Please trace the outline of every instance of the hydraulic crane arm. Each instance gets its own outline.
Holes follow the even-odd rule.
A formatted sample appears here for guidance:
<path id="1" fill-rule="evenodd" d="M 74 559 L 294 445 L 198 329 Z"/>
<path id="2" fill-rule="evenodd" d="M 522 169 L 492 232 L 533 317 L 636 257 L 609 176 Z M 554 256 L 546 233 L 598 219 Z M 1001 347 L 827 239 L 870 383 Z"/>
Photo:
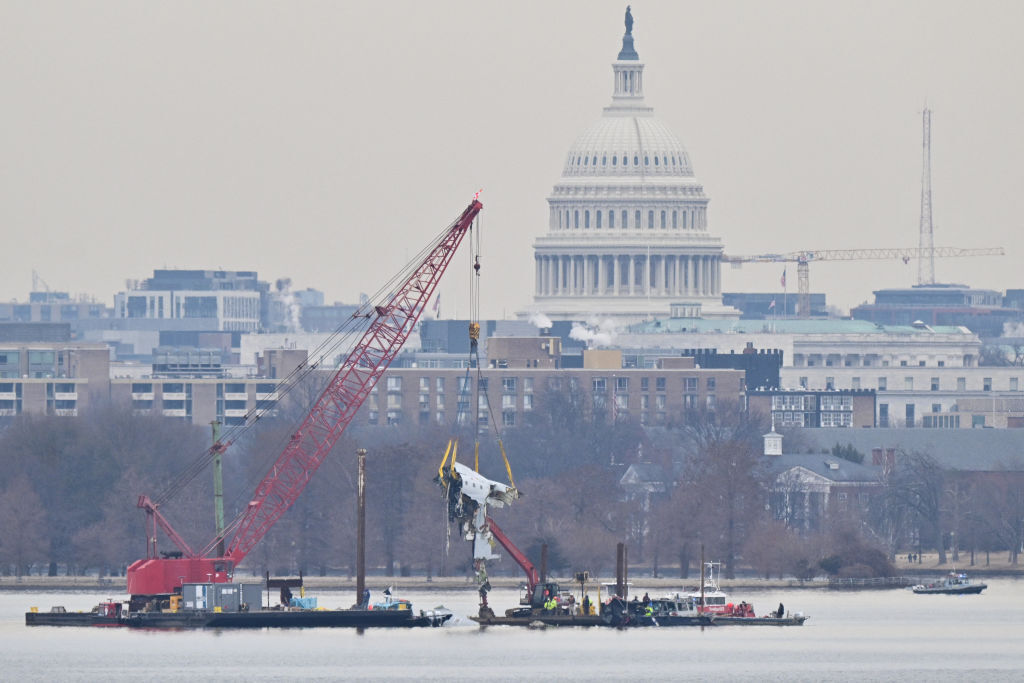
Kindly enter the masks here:
<path id="1" fill-rule="evenodd" d="M 401 348 L 433 294 L 441 277 L 483 205 L 475 198 L 388 303 L 374 308 L 372 322 L 316 402 L 288 445 L 259 485 L 251 502 L 225 555 L 236 566 L 263 537 L 284 512 L 290 508 Z"/>
<path id="2" fill-rule="evenodd" d="M 528 588 L 528 595 L 532 596 L 535 588 L 540 581 L 540 576 L 538 571 L 534 565 L 503 532 L 493 519 L 488 516 L 486 520 L 489 529 L 492 535 L 498 542 L 512 557 L 526 573 Z"/>

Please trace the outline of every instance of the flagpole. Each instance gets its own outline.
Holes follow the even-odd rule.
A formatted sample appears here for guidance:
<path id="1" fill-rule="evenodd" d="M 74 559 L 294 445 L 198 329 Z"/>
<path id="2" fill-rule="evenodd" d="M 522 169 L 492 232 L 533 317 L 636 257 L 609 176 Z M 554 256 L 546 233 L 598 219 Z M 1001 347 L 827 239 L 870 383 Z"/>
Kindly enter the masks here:
<path id="1" fill-rule="evenodd" d="M 786 277 L 786 268 L 784 268 L 782 282 L 784 289 L 784 314 L 788 319 L 788 283 Z"/>

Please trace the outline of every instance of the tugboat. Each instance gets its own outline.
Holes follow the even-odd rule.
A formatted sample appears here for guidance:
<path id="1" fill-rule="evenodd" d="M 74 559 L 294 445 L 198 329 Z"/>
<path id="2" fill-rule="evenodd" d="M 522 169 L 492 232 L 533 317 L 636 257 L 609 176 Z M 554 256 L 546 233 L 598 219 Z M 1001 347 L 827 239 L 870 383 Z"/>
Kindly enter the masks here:
<path id="1" fill-rule="evenodd" d="M 942 581 L 912 586 L 912 591 L 916 594 L 979 594 L 986 588 L 988 584 L 972 582 L 965 574 L 951 571 Z"/>

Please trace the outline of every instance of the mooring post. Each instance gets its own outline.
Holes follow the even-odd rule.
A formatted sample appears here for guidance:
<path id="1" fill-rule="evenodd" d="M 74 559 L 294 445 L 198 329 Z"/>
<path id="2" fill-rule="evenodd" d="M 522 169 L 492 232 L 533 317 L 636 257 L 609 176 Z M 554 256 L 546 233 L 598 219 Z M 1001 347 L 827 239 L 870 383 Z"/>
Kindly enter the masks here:
<path id="1" fill-rule="evenodd" d="M 365 473 L 365 467 L 366 449 L 357 449 L 358 476 L 357 481 L 357 537 L 356 579 L 356 602 L 357 606 L 363 606 L 363 597 L 365 589 L 365 486 L 366 482 Z"/>

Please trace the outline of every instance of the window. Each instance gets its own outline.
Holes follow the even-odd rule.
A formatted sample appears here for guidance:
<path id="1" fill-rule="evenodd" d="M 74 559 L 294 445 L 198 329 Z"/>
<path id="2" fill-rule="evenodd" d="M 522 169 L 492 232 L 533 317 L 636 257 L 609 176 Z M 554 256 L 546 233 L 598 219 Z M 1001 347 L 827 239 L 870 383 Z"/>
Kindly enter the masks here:
<path id="1" fill-rule="evenodd" d="M 606 378 L 594 378 L 592 381 L 592 387 L 594 392 L 605 392 L 607 389 L 607 382 Z"/>
<path id="2" fill-rule="evenodd" d="M 918 362 L 919 367 L 925 367 L 926 363 L 924 360 L 922 360 Z"/>
<path id="3" fill-rule="evenodd" d="M 624 209 L 622 212 L 622 229 L 624 229 L 628 228 L 628 212 Z"/>
<path id="4" fill-rule="evenodd" d="M 653 229 L 655 226 L 654 211 L 649 209 L 648 218 L 648 229 Z"/>
<path id="5" fill-rule="evenodd" d="M 402 387 L 402 378 L 394 376 L 388 376 L 386 382 L 386 387 L 388 392 L 400 392 Z"/>
<path id="6" fill-rule="evenodd" d="M 834 377 L 828 376 L 825 379 L 825 389 L 828 391 L 835 391 L 835 386 Z"/>
<path id="7" fill-rule="evenodd" d="M 915 409 L 914 404 L 906 404 L 905 409 L 906 427 L 914 427 L 914 421 Z"/>
<path id="8" fill-rule="evenodd" d="M 507 377 L 502 379 L 502 388 L 503 392 L 508 393 L 516 393 L 516 377 Z"/>
<path id="9" fill-rule="evenodd" d="M 799 387 L 803 389 L 807 389 L 808 383 L 808 379 L 806 376 L 802 376 L 797 379 L 799 380 L 798 381 Z"/>
<path id="10" fill-rule="evenodd" d="M 665 391 L 666 387 L 666 378 L 662 377 L 658 377 L 656 380 L 656 391 Z"/>
<path id="11" fill-rule="evenodd" d="M 934 413 L 938 413 L 942 412 L 941 408 L 941 404 L 932 404 L 931 407 L 931 412 Z"/>
<path id="12" fill-rule="evenodd" d="M 614 211 L 608 211 L 608 225 L 609 229 L 613 229 L 615 227 L 615 223 L 614 216 L 615 216 Z"/>
<path id="13" fill-rule="evenodd" d="M 516 396 L 513 394 L 506 394 L 502 396 L 502 410 L 514 410 L 516 406 Z"/>
<path id="14" fill-rule="evenodd" d="M 983 391 L 988 392 L 992 390 L 992 377 L 987 377 L 983 379 Z"/>
<path id="15" fill-rule="evenodd" d="M 534 398 L 532 394 L 525 394 L 523 397 L 523 411 L 531 411 L 533 408 L 533 398 Z"/>
<path id="16" fill-rule="evenodd" d="M 641 410 L 645 410 L 649 409 L 649 395 L 641 395 Z"/>
<path id="17" fill-rule="evenodd" d="M 465 393 L 471 391 L 472 387 L 472 377 L 457 377 L 457 389 L 460 394 Z"/>
<path id="18" fill-rule="evenodd" d="M 419 380 L 419 392 L 429 392 L 430 387 L 430 383 L 429 378 L 425 377 L 421 377 Z"/>
<path id="19" fill-rule="evenodd" d="M 595 227 L 598 229 L 602 228 L 602 212 L 599 210 L 595 212 L 596 216 L 596 223 Z"/>
<path id="20" fill-rule="evenodd" d="M 585 210 L 584 215 L 584 228 L 589 230 L 590 226 L 590 212 L 589 210 Z"/>
<path id="21" fill-rule="evenodd" d="M 615 397 L 615 405 L 618 410 L 628 410 L 628 396 L 624 394 L 617 394 Z"/>
<path id="22" fill-rule="evenodd" d="M 666 404 L 666 395 L 656 395 L 656 406 L 657 410 L 665 410 Z"/>
<path id="23" fill-rule="evenodd" d="M 887 391 L 887 377 L 879 377 L 878 380 L 877 387 L 879 391 Z"/>
<path id="24" fill-rule="evenodd" d="M 1019 391 L 1019 385 L 1018 378 L 1014 377 L 1009 379 L 1009 391 Z"/>
<path id="25" fill-rule="evenodd" d="M 440 394 L 445 391 L 445 378 L 441 377 L 436 378 L 435 387 L 437 393 Z"/>
<path id="26" fill-rule="evenodd" d="M 961 392 L 966 391 L 966 377 L 957 377 L 957 391 Z"/>
<path id="27" fill-rule="evenodd" d="M 645 377 L 644 377 L 642 378 L 641 379 L 641 391 L 648 391 L 649 389 L 649 378 Z"/>
<path id="28" fill-rule="evenodd" d="M 940 381 L 938 377 L 932 377 L 930 381 L 930 390 L 934 392 L 935 391 L 939 391 Z"/>
<path id="29" fill-rule="evenodd" d="M 712 377 L 708 377 L 706 383 L 706 387 L 708 392 L 714 392 L 716 389 L 716 378 Z"/>
<path id="30" fill-rule="evenodd" d="M 697 391 L 698 387 L 697 377 L 687 377 L 683 379 L 684 387 L 684 391 L 688 393 L 693 393 Z"/>
<path id="31" fill-rule="evenodd" d="M 852 377 L 851 380 L 851 389 L 856 390 L 861 390 L 861 377 Z"/>
<path id="32" fill-rule="evenodd" d="M 660 229 L 667 229 L 667 216 L 666 211 L 662 210 L 660 213 Z"/>
<path id="33" fill-rule="evenodd" d="M 436 402 L 436 408 L 442 411 L 445 407 L 445 398 L 443 393 L 438 393 L 435 398 Z"/>
<path id="34" fill-rule="evenodd" d="M 504 412 L 502 416 L 503 426 L 515 426 L 515 419 L 516 415 L 515 412 Z"/>
<path id="35" fill-rule="evenodd" d="M 534 381 L 532 377 L 528 378 L 523 378 L 523 392 L 528 394 L 533 393 L 534 387 Z"/>
<path id="36" fill-rule="evenodd" d="M 882 403 L 878 405 L 879 413 L 879 427 L 889 427 L 889 420 L 888 409 L 889 407 L 887 403 Z"/>
<path id="37" fill-rule="evenodd" d="M 628 377 L 615 377 L 616 391 L 621 392 L 628 391 L 628 387 L 629 381 Z"/>
<path id="38" fill-rule="evenodd" d="M 419 393 L 418 404 L 421 409 L 425 409 L 429 407 L 429 393 Z"/>

